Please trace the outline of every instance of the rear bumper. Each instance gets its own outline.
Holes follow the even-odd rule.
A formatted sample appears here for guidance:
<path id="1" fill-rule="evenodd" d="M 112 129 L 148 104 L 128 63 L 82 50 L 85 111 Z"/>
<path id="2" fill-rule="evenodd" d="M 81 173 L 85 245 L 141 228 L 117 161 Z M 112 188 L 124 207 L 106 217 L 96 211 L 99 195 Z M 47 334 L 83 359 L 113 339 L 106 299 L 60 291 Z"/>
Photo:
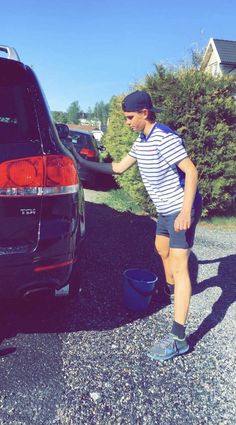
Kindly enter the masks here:
<path id="1" fill-rule="evenodd" d="M 79 246 L 84 237 L 85 229 L 84 204 L 83 199 L 83 191 L 81 186 L 80 194 L 72 197 L 68 201 L 68 197 L 49 198 L 43 203 L 42 214 L 42 219 L 40 223 L 40 232 L 38 236 L 38 241 L 33 250 L 30 248 L 21 253 L 13 249 L 8 252 L 0 251 L 0 299 L 5 299 L 22 297 L 28 291 L 35 289 L 50 290 L 54 291 L 68 284 L 74 261 L 76 261 L 79 254 Z"/>
<path id="2" fill-rule="evenodd" d="M 42 261 L 35 261 L 35 258 L 24 258 L 24 262 L 20 263 L 19 258 L 14 265 L 0 266 L 0 299 L 10 299 L 21 298 L 30 293 L 31 292 L 49 291 L 54 291 L 64 286 L 68 283 L 71 273 L 73 265 L 72 257 L 56 257 Z"/>

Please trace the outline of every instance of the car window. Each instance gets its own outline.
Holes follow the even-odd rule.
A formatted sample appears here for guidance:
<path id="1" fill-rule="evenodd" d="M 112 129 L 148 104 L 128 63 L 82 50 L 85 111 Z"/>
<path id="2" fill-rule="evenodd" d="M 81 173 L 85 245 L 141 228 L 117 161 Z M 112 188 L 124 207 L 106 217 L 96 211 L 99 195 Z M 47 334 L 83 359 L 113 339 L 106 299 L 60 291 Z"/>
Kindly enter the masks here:
<path id="1" fill-rule="evenodd" d="M 88 134 L 77 132 L 70 132 L 70 140 L 72 139 L 73 142 L 76 142 L 77 146 L 80 147 L 92 148 L 93 146 L 93 144 L 90 135 Z"/>
<path id="2" fill-rule="evenodd" d="M 12 143 L 33 140 L 39 137 L 33 102 L 31 96 L 29 89 L 25 83 L 24 79 L 20 82 L 20 78 L 16 81 L 11 79 L 11 73 L 7 77 L 5 73 L 4 78 L 0 75 L 0 143 Z"/>

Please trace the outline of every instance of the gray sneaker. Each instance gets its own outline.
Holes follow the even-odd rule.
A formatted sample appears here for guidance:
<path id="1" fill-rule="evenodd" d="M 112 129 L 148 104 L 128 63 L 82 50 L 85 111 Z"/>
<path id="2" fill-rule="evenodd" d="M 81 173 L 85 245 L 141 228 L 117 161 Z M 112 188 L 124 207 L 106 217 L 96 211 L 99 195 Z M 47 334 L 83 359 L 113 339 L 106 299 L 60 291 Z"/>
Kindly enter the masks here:
<path id="1" fill-rule="evenodd" d="M 189 346 L 186 339 L 180 340 L 181 339 L 176 339 L 173 334 L 167 334 L 162 340 L 154 344 L 151 348 L 147 354 L 151 359 L 155 360 L 164 361 L 185 353 L 189 350 Z"/>

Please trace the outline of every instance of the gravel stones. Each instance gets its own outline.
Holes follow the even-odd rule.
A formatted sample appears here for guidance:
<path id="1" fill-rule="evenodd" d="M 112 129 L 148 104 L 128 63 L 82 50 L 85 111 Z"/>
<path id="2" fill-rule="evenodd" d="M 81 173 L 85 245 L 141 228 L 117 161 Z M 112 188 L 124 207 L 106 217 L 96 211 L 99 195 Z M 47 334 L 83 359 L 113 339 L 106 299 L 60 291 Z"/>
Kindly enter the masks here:
<path id="1" fill-rule="evenodd" d="M 160 265 L 157 260 L 153 264 L 149 263 L 153 246 L 153 224 L 150 218 L 132 217 L 132 225 L 129 225 L 130 214 L 121 214 L 88 204 L 88 211 L 96 213 L 96 224 L 101 227 L 100 232 L 96 227 L 94 239 L 89 241 L 81 267 L 81 273 L 86 283 L 85 298 L 91 297 L 90 307 L 94 310 L 94 316 L 89 315 L 82 318 L 82 312 L 78 303 L 78 313 L 84 325 L 80 331 L 61 337 L 69 348 L 62 352 L 67 393 L 74 401 L 73 405 L 65 400 L 63 413 L 68 421 L 73 417 L 74 423 L 112 425 L 124 424 L 193 425 L 203 424 L 210 425 L 216 424 L 233 425 L 235 420 L 235 350 L 232 343 L 235 338 L 235 265 L 234 244 L 236 232 L 216 230 L 199 226 L 191 261 L 192 274 L 195 279 L 188 330 L 191 347 L 190 352 L 163 364 L 150 360 L 146 355 L 146 349 L 171 326 L 173 306 L 160 304 L 160 292 L 153 301 L 149 311 L 141 316 L 124 310 L 121 297 L 122 277 L 123 270 L 128 267 L 143 267 L 148 264 L 158 275 Z"/>
<path id="2" fill-rule="evenodd" d="M 190 351 L 185 355 L 163 363 L 153 361 L 146 356 L 146 350 L 171 327 L 173 306 L 164 304 L 162 297 L 163 272 L 158 258 L 153 256 L 155 223 L 152 219 L 128 213 L 120 213 L 104 205 L 94 204 L 91 199 L 86 203 L 87 235 L 79 268 L 81 292 L 74 300 L 62 300 L 43 314 L 39 308 L 19 323 L 19 317 L 13 320 L 15 333 L 11 332 L 13 325 L 8 324 L 7 341 L 4 346 L 15 346 L 16 352 L 0 359 L 1 372 L 10 378 L 1 380 L 0 405 L 0 424 L 15 425 L 193 425 L 234 425 L 236 416 L 235 399 L 235 327 L 236 320 L 235 307 L 235 274 L 236 263 L 235 246 L 236 232 L 201 226 L 197 229 L 196 243 L 190 259 L 193 293 L 187 330 L 191 346 Z M 142 314 L 128 312 L 124 305 L 122 295 L 122 275 L 124 270 L 133 267 L 147 268 L 159 276 L 159 292 L 154 295 L 149 310 Z M 28 367 L 28 381 L 24 378 Z M 14 387 L 14 375 L 18 380 Z"/>

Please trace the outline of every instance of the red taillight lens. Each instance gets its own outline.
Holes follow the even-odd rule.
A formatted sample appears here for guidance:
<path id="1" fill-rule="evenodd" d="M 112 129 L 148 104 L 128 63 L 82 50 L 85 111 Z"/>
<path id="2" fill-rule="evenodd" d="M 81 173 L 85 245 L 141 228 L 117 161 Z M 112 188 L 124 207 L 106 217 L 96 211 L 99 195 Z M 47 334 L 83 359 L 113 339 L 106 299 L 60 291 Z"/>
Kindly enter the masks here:
<path id="1" fill-rule="evenodd" d="M 46 156 L 46 180 L 45 185 L 46 187 L 55 186 L 68 186 L 73 185 L 78 183 L 78 174 L 74 163 L 71 158 L 65 156 L 61 156 L 57 155 L 58 156 Z"/>
<path id="2" fill-rule="evenodd" d="M 76 166 L 72 159 L 63 155 L 51 155 L 49 156 L 43 156 L 31 157 L 8 161 L 0 164 L 0 189 L 19 188 L 30 188 L 61 187 L 77 185 L 78 183 L 78 175 Z"/>
<path id="3" fill-rule="evenodd" d="M 15 160 L 7 161 L 1 164 L 0 165 L 0 188 L 25 187 L 39 187 L 43 186 L 44 167 L 43 162 L 43 157 L 30 157 L 32 158 L 27 158 Z"/>
<path id="4" fill-rule="evenodd" d="M 95 159 L 96 157 L 96 152 L 94 150 L 87 148 L 83 148 L 80 150 L 80 154 L 88 159 Z"/>

